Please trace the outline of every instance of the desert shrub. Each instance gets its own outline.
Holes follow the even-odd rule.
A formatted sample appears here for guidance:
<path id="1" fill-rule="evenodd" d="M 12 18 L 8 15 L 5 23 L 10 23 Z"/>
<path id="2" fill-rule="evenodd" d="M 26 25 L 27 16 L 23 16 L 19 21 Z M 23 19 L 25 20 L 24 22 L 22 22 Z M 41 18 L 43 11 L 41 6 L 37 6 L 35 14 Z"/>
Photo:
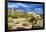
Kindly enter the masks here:
<path id="1" fill-rule="evenodd" d="M 19 24 L 21 22 L 19 21 L 18 21 L 14 24 Z"/>
<path id="2" fill-rule="evenodd" d="M 22 18 L 25 16 L 23 15 L 19 16 Z"/>
<path id="3" fill-rule="evenodd" d="M 12 17 L 14 15 L 9 14 L 8 17 Z"/>
<path id="4" fill-rule="evenodd" d="M 11 25 L 9 26 L 8 27 L 9 30 L 13 28 L 12 27 Z"/>
<path id="5" fill-rule="evenodd" d="M 43 15 L 42 14 L 41 19 L 43 19 Z"/>
<path id="6" fill-rule="evenodd" d="M 30 18 L 29 22 L 32 23 L 33 23 L 33 22 L 35 18 L 33 16 L 31 17 Z"/>
<path id="7" fill-rule="evenodd" d="M 14 18 L 18 18 L 18 17 L 14 15 L 10 15 L 10 17 Z"/>
<path id="8" fill-rule="evenodd" d="M 28 26 L 28 23 L 24 23 L 21 25 L 25 26 Z"/>
<path id="9" fill-rule="evenodd" d="M 8 23 L 11 23 L 12 22 L 12 18 L 10 17 L 8 17 Z"/>
<path id="10" fill-rule="evenodd" d="M 28 16 L 25 16 L 25 18 L 28 18 Z"/>
<path id="11" fill-rule="evenodd" d="M 8 17 L 17 18 L 18 18 L 19 15 L 15 14 L 11 15 L 13 14 L 9 14 Z"/>

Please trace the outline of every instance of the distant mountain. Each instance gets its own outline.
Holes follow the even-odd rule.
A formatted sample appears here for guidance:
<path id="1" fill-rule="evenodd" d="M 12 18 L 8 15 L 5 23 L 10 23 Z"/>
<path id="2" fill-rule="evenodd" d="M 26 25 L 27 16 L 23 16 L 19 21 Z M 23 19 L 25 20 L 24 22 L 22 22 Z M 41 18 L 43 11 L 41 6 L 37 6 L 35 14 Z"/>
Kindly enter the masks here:
<path id="1" fill-rule="evenodd" d="M 13 13 L 16 14 L 22 14 L 27 13 L 25 11 L 18 9 L 14 10 L 13 8 Z M 8 10 L 8 13 L 11 14 L 12 13 L 12 9 Z"/>

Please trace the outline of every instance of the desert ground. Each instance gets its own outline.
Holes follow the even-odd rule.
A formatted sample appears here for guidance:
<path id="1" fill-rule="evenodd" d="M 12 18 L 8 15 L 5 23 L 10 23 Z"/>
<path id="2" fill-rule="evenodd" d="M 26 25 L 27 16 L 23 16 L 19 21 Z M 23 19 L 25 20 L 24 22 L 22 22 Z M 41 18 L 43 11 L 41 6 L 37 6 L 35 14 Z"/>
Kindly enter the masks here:
<path id="1" fill-rule="evenodd" d="M 31 31 L 32 27 L 34 28 L 38 28 L 43 27 L 43 16 L 42 16 L 38 14 L 33 12 L 29 12 L 24 14 L 22 11 L 22 13 L 18 12 L 20 13 L 13 14 L 9 14 L 8 17 L 8 29 L 11 30 L 24 29 L 30 29 Z"/>

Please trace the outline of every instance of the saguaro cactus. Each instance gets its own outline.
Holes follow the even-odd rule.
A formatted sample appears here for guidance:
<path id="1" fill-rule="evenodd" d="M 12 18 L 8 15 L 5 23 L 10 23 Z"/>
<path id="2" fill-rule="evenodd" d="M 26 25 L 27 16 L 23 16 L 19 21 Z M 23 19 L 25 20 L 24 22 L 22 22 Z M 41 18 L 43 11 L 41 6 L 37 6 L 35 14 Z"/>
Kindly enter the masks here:
<path id="1" fill-rule="evenodd" d="M 12 6 L 12 12 L 11 12 L 13 16 L 14 12 L 14 8 Z"/>

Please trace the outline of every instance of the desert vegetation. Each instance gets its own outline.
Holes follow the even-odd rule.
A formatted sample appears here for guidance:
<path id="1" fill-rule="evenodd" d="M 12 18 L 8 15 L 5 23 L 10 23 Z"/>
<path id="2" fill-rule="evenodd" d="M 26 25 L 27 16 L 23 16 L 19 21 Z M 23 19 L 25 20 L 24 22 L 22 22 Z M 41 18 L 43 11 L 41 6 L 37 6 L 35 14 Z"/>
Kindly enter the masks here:
<path id="1" fill-rule="evenodd" d="M 25 29 L 32 29 L 32 27 L 35 28 L 43 27 L 43 15 L 40 15 L 36 13 L 32 12 L 22 12 L 22 14 L 20 10 L 17 14 L 17 12 L 14 12 L 12 15 L 12 13 L 8 15 L 8 29 L 11 30 L 15 30 L 24 28 Z M 16 9 L 16 11 L 17 11 L 17 10 Z"/>

